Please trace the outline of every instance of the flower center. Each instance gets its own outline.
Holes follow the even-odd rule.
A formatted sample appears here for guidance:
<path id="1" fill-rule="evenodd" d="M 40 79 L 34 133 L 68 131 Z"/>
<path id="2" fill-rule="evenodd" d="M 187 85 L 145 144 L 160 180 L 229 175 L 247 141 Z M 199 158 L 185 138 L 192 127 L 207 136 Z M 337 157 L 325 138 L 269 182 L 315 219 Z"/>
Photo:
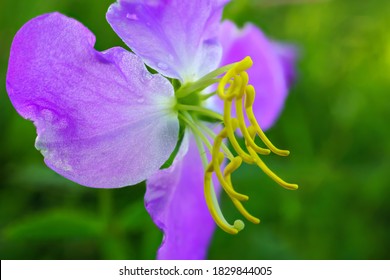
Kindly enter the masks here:
<path id="1" fill-rule="evenodd" d="M 249 197 L 236 191 L 232 185 L 231 174 L 240 167 L 243 162 L 256 165 L 273 180 L 284 188 L 291 190 L 297 189 L 298 185 L 285 182 L 268 168 L 259 155 L 268 155 L 272 152 L 281 156 L 288 156 L 290 151 L 277 149 L 266 136 L 260 127 L 253 112 L 253 106 L 255 98 L 255 90 L 252 85 L 248 85 L 249 79 L 246 70 L 252 66 L 252 61 L 249 56 L 241 61 L 218 69 L 202 78 L 198 82 L 180 87 L 176 93 L 177 102 L 176 106 L 180 120 L 193 131 L 205 169 L 204 184 L 204 191 L 207 205 L 212 216 L 218 226 L 225 231 L 235 235 L 245 227 L 243 221 L 237 219 L 232 225 L 225 219 L 221 211 L 212 181 L 213 174 L 215 174 L 218 181 L 237 209 L 248 221 L 257 224 L 261 221 L 247 212 L 242 203 Z M 216 94 L 224 103 L 223 115 L 217 113 L 202 106 L 205 100 Z M 205 120 L 220 122 L 223 127 L 218 134 L 203 124 Z M 211 85 L 218 83 L 217 90 L 207 95 L 201 94 L 202 90 Z M 235 135 L 238 129 L 241 133 L 245 141 L 244 148 L 239 144 Z M 255 142 L 256 137 L 260 138 L 267 148 L 259 147 Z M 224 141 L 229 141 L 236 155 L 235 157 Z M 235 107 L 235 118 L 232 114 L 232 107 Z M 245 115 L 249 122 L 248 127 L 245 121 Z M 211 157 L 210 161 L 207 156 L 207 152 Z M 226 160 L 226 166 L 221 170 Z M 221 78 L 217 77 L 226 72 Z"/>

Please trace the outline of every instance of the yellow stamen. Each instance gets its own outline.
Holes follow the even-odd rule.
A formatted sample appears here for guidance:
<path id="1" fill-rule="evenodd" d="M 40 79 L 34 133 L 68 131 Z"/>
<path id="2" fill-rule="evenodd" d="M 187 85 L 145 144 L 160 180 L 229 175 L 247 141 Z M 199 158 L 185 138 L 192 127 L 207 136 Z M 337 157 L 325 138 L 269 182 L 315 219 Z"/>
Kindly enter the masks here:
<path id="1" fill-rule="evenodd" d="M 242 160 L 240 157 L 236 157 L 225 167 L 224 172 L 224 178 L 232 188 L 233 185 L 231 181 L 231 174 L 241 166 Z M 248 213 L 239 200 L 233 197 L 231 197 L 233 203 L 239 212 L 248 220 L 253 223 L 257 224 L 261 221 L 259 219 L 255 217 Z"/>
<path id="2" fill-rule="evenodd" d="M 231 197 L 233 197 L 239 200 L 244 201 L 248 200 L 248 196 L 238 193 L 234 190 L 232 185 L 227 182 L 224 178 L 220 169 L 220 165 L 223 163 L 224 155 L 224 154 L 220 152 L 220 147 L 222 142 L 225 137 L 226 133 L 225 134 L 226 129 L 223 129 L 220 134 L 216 137 L 213 147 L 212 152 L 212 156 L 213 170 L 222 186 L 225 191 Z M 218 159 L 219 160 L 215 160 L 213 159 Z"/>
<path id="3" fill-rule="evenodd" d="M 209 128 L 201 122 L 199 122 L 198 125 L 200 129 L 201 129 L 212 138 L 215 139 L 217 136 L 217 134 L 215 133 Z M 230 150 L 229 149 L 223 141 L 221 144 L 221 147 L 226 156 L 229 160 L 232 160 L 234 157 Z"/>
<path id="4" fill-rule="evenodd" d="M 262 169 L 264 173 L 265 173 L 272 179 L 281 186 L 285 188 L 290 190 L 294 190 L 298 189 L 298 185 L 296 184 L 287 183 L 270 170 L 260 158 L 252 148 L 248 146 L 248 150 L 254 159 L 256 164 Z M 254 127 L 249 127 L 250 134 L 254 137 L 256 132 L 255 129 L 251 129 Z"/>
<path id="5" fill-rule="evenodd" d="M 234 190 L 231 179 L 231 174 L 241 166 L 242 162 L 250 164 L 255 164 L 277 183 L 287 189 L 294 190 L 298 188 L 298 185 L 285 182 L 269 169 L 261 159 L 258 154 L 268 155 L 271 151 L 282 156 L 287 156 L 290 151 L 277 149 L 265 135 L 261 129 L 254 115 L 252 107 L 254 102 L 255 94 L 254 88 L 248 84 L 249 79 L 248 75 L 245 71 L 252 66 L 252 60 L 248 57 L 237 63 L 221 78 L 217 91 L 218 96 L 224 101 L 224 106 L 223 121 L 224 127 L 219 134 L 214 137 L 214 141 L 211 152 L 212 159 L 206 169 L 205 176 L 205 191 L 206 201 L 212 216 L 218 225 L 224 230 L 229 233 L 235 234 L 244 228 L 244 223 L 240 220 L 236 220 L 233 225 L 229 224 L 225 219 L 222 214 L 212 186 L 212 174 L 214 173 L 225 191 L 228 195 L 239 212 L 249 221 L 256 224 L 261 221 L 249 213 L 243 206 L 241 201 L 248 200 L 248 196 L 241 194 Z M 230 161 L 225 168 L 222 175 L 221 165 L 225 159 L 225 155 L 220 150 L 224 147 L 223 141 L 226 137 L 230 142 L 238 156 L 233 158 L 230 152 L 228 153 Z M 235 136 L 235 131 L 239 128 L 244 137 L 246 152 L 239 144 Z M 257 135 L 269 149 L 262 148 L 257 145 L 254 140 Z M 246 117 L 252 125 L 247 128 L 243 110 L 243 106 L 245 106 Z M 235 106 L 237 118 L 232 117 L 232 103 L 235 102 Z"/>
<path id="6" fill-rule="evenodd" d="M 224 217 L 220 208 L 216 194 L 214 188 L 212 180 L 212 173 L 213 171 L 212 164 L 207 165 L 207 159 L 206 152 L 201 139 L 198 134 L 194 134 L 197 146 L 201 155 L 202 163 L 205 168 L 204 187 L 204 192 L 207 205 L 211 215 L 214 220 L 219 227 L 228 233 L 232 234 L 236 234 L 243 229 L 243 222 L 240 220 L 236 220 L 233 225 L 229 224 Z"/>
<path id="7" fill-rule="evenodd" d="M 232 234 L 237 234 L 239 230 L 234 225 L 230 225 L 223 216 L 223 214 L 221 213 L 217 199 L 216 199 L 214 190 L 212 188 L 212 172 L 206 172 L 205 175 L 205 180 L 204 189 L 206 201 L 206 203 L 208 207 L 212 217 L 218 226 L 226 232 Z"/>
<path id="8" fill-rule="evenodd" d="M 253 64 L 253 62 L 249 56 L 247 57 L 246 57 L 241 61 L 237 63 L 234 67 L 227 71 L 223 78 L 221 80 L 219 84 L 218 89 L 217 91 L 221 98 L 224 98 L 220 95 L 223 94 L 225 90 L 226 85 L 228 84 L 229 80 L 233 78 L 238 74 L 245 71 L 250 68 Z"/>
<path id="9" fill-rule="evenodd" d="M 232 198 L 231 198 L 233 203 L 239 212 L 249 221 L 255 224 L 259 224 L 260 222 L 260 220 L 252 215 L 244 208 L 242 204 L 238 199 Z M 230 173 L 229 175 L 224 178 L 229 182 L 230 186 L 231 184 L 232 186 L 231 179 Z"/>
<path id="10" fill-rule="evenodd" d="M 225 127 L 227 131 L 227 135 L 230 142 L 234 149 L 243 160 L 245 162 L 249 164 L 255 163 L 254 162 L 254 161 L 251 156 L 251 155 L 244 151 L 241 147 L 236 138 L 234 133 L 238 126 L 238 122 L 236 119 L 232 119 L 228 116 L 225 120 Z M 225 109 L 228 105 L 229 107 L 231 106 L 231 102 L 229 101 L 225 101 Z"/>
<path id="11" fill-rule="evenodd" d="M 240 129 L 242 132 L 245 139 L 248 143 L 257 153 L 261 154 L 266 155 L 270 154 L 270 150 L 262 148 L 256 145 L 252 138 L 250 136 L 246 126 L 243 112 L 242 103 L 243 94 L 245 94 L 248 81 L 248 75 L 245 71 L 242 76 L 245 77 L 244 80 L 245 82 L 240 94 L 237 97 L 235 102 L 236 106 L 236 110 L 237 118 Z"/>
<path id="12" fill-rule="evenodd" d="M 262 130 L 259 125 L 253 112 L 253 106 L 255 95 L 255 91 L 253 86 L 252 85 L 248 85 L 246 92 L 245 107 L 248 119 L 253 127 L 256 129 L 256 133 L 268 148 L 274 153 L 281 156 L 287 156 L 291 153 L 287 150 L 281 150 L 275 147 L 267 137 Z"/>
<path id="13" fill-rule="evenodd" d="M 242 158 L 240 157 L 236 157 L 232 159 L 229 164 L 228 163 L 224 170 L 224 176 L 227 176 L 231 174 L 241 166 L 242 162 Z"/>

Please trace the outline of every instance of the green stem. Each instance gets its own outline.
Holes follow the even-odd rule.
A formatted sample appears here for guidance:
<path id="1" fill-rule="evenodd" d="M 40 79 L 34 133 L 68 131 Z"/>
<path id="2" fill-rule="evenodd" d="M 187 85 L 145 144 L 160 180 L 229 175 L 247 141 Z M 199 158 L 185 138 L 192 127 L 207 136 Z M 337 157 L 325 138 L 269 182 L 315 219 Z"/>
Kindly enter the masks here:
<path id="1" fill-rule="evenodd" d="M 200 136 L 194 134 L 195 139 L 202 162 L 203 168 L 204 166 L 204 171 L 206 172 L 208 165 L 208 161 L 207 157 L 206 152 L 202 144 L 202 140 L 198 137 Z M 221 210 L 219 205 L 217 196 L 215 192 L 215 188 L 213 184 L 212 179 L 210 183 L 211 185 L 211 193 L 210 193 L 212 201 L 216 211 L 217 211 L 218 215 L 222 221 L 223 221 L 227 224 L 229 224 L 224 217 Z"/>
<path id="2" fill-rule="evenodd" d="M 200 82 L 212 79 L 219 76 L 224 73 L 226 72 L 236 65 L 238 63 L 232 63 L 219 68 L 209 73 L 198 80 L 198 82 Z"/>
<path id="3" fill-rule="evenodd" d="M 218 120 L 223 121 L 223 116 L 215 112 L 205 108 L 197 106 L 192 105 L 178 104 L 177 103 L 176 107 L 178 110 L 189 111 L 195 111 L 204 115 L 214 118 Z"/>
<path id="4" fill-rule="evenodd" d="M 179 118 L 185 122 L 190 128 L 195 136 L 199 137 L 207 147 L 211 153 L 212 147 L 212 146 L 209 140 L 204 135 L 197 127 L 195 123 L 192 119 L 188 112 L 181 112 L 183 113 L 179 113 Z"/>
<path id="5" fill-rule="evenodd" d="M 182 86 L 177 90 L 175 94 L 177 98 L 182 98 L 194 92 L 203 90 L 204 89 L 211 85 L 220 81 L 221 80 L 217 77 L 226 72 L 236 65 L 236 63 L 232 63 L 232 64 L 227 65 L 217 69 L 209 73 L 201 78 L 197 81 L 193 83 L 189 83 Z"/>
<path id="6" fill-rule="evenodd" d="M 105 229 L 106 231 L 109 227 L 109 225 L 111 221 L 112 213 L 112 190 L 108 189 L 109 190 L 103 189 L 99 191 L 99 206 L 102 219 L 104 223 Z"/>
<path id="7" fill-rule="evenodd" d="M 197 92 L 202 90 L 220 81 L 220 79 L 213 78 L 215 79 L 211 79 L 202 81 L 200 80 L 194 83 L 185 84 L 177 90 L 175 94 L 176 96 L 176 98 L 183 98 L 194 92 Z"/>
<path id="8" fill-rule="evenodd" d="M 218 91 L 215 91 L 208 94 L 202 95 L 200 96 L 201 100 L 206 100 L 211 97 L 215 95 L 217 92 Z"/>
<path id="9" fill-rule="evenodd" d="M 212 130 L 202 123 L 199 123 L 198 125 L 200 128 L 201 129 L 207 133 L 211 138 L 215 139 L 218 136 Z M 233 154 L 231 152 L 224 142 L 222 142 L 221 145 L 222 149 L 225 153 L 227 157 L 231 160 L 234 158 Z"/>

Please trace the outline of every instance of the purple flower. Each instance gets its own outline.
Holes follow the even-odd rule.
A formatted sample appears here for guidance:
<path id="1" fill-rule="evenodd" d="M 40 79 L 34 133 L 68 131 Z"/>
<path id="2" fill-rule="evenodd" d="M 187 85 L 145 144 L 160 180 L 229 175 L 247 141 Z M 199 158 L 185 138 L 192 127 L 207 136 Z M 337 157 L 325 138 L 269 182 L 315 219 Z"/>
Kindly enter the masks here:
<path id="1" fill-rule="evenodd" d="M 273 152 L 285 156 L 289 152 L 275 148 L 259 127 L 269 128 L 276 120 L 282 109 L 294 71 L 295 57 L 290 48 L 271 42 L 252 24 L 239 31 L 232 22 L 220 23 L 222 10 L 227 0 L 182 1 L 178 0 L 119 0 L 108 9 L 107 18 L 112 27 L 134 53 L 117 47 L 101 52 L 94 50 L 95 36 L 79 22 L 57 13 L 42 15 L 26 23 L 17 33 L 12 45 L 7 76 L 7 91 L 14 106 L 20 115 L 33 121 L 37 129 L 36 148 L 41 151 L 48 166 L 61 175 L 82 185 L 98 188 L 118 188 L 148 180 L 145 201 L 146 208 L 156 224 L 164 233 L 164 239 L 158 253 L 159 259 L 204 259 L 216 223 L 225 231 L 234 234 L 243 229 L 243 222 L 239 220 L 230 225 L 223 216 L 218 205 L 219 183 L 223 187 L 240 213 L 251 222 L 258 223 L 258 219 L 249 214 L 241 204 L 248 197 L 235 191 L 230 180 L 231 173 L 244 162 L 257 165 L 278 183 L 288 189 L 296 189 L 296 185 L 286 183 L 267 168 L 258 155 Z M 237 143 L 235 132 L 245 138 L 245 147 L 241 148 Z M 260 137 L 268 149 L 258 147 L 254 142 L 254 137 Z M 236 157 L 226 145 L 225 138 L 231 141 Z M 159 72 L 151 75 L 143 63 Z M 217 89 L 206 94 L 206 89 Z M 253 86 L 248 84 L 249 77 Z"/>

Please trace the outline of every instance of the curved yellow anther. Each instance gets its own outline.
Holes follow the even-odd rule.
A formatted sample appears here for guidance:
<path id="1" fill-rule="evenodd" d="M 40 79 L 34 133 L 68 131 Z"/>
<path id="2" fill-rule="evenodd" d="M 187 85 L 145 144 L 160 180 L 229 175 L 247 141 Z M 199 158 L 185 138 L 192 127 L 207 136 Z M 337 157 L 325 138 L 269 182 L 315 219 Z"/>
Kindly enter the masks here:
<path id="1" fill-rule="evenodd" d="M 247 56 L 228 71 L 226 73 L 222 78 L 219 84 L 217 89 L 218 95 L 222 98 L 223 98 L 225 90 L 226 85 L 230 82 L 231 82 L 231 79 L 242 72 L 243 72 L 250 68 L 253 64 L 253 62 L 249 56 Z"/>
<path id="2" fill-rule="evenodd" d="M 226 182 L 231 186 L 233 186 L 232 182 L 231 181 L 231 174 L 241 166 L 242 160 L 240 157 L 236 157 L 225 167 L 224 172 L 224 174 Z M 248 220 L 253 223 L 257 224 L 261 221 L 259 219 L 251 215 L 243 206 L 239 199 L 235 198 L 236 197 L 231 197 L 231 199 L 233 203 L 239 212 Z"/>
<path id="3" fill-rule="evenodd" d="M 232 120 L 235 120 L 231 118 L 231 111 L 232 101 L 228 100 L 225 100 L 224 109 L 224 122 L 227 133 L 228 138 L 234 149 L 243 160 L 245 162 L 250 164 L 254 163 L 254 161 L 251 156 L 251 155 L 247 153 L 242 149 L 237 140 L 234 133 L 236 128 L 236 127 L 232 125 L 239 122 L 235 121 Z"/>
<path id="4" fill-rule="evenodd" d="M 273 152 L 278 155 L 283 156 L 287 156 L 291 153 L 287 150 L 282 150 L 275 147 L 270 140 L 269 140 L 260 127 L 253 112 L 253 108 L 252 106 L 254 101 L 255 95 L 255 91 L 253 87 L 254 86 L 248 85 L 247 89 L 246 90 L 245 103 L 245 107 L 248 119 L 252 126 L 256 129 L 256 133 L 268 148 Z"/>
<path id="5" fill-rule="evenodd" d="M 235 79 L 231 79 L 233 80 L 229 80 L 222 88 L 221 86 L 221 82 L 219 85 L 217 91 L 218 96 L 223 100 L 230 100 L 234 98 L 234 94 L 237 82 Z M 225 92 L 225 88 L 228 83 L 229 85 L 229 86 Z"/>
<path id="6" fill-rule="evenodd" d="M 279 177 L 272 171 L 271 171 L 251 147 L 247 147 L 249 152 L 252 156 L 259 168 L 261 168 L 265 174 L 266 174 L 277 183 L 281 186 L 285 188 L 290 190 L 294 190 L 298 189 L 298 185 L 296 184 L 287 183 Z M 254 130 L 252 126 L 251 128 L 250 126 L 249 131 L 252 137 L 256 136 L 255 135 L 255 128 Z"/>
<path id="7" fill-rule="evenodd" d="M 234 78 L 234 82 L 231 86 L 232 90 L 231 96 L 229 96 L 229 101 L 234 99 L 235 98 L 236 98 L 242 94 L 242 90 L 244 83 L 245 82 L 243 77 L 240 75 L 236 75 Z"/>
<path id="8" fill-rule="evenodd" d="M 240 213 L 242 215 L 249 221 L 255 224 L 259 224 L 260 223 L 260 219 L 250 214 L 243 206 L 241 202 L 236 199 L 233 198 L 232 201 L 236 208 Z"/>
<path id="9" fill-rule="evenodd" d="M 226 232 L 232 234 L 236 234 L 242 229 L 240 228 L 236 228 L 236 222 L 232 225 L 227 222 L 222 213 L 220 209 L 218 201 L 216 197 L 215 192 L 212 185 L 212 172 L 207 172 L 205 173 L 204 184 L 204 190 L 206 202 L 207 205 L 211 215 L 214 220 L 218 226 Z"/>
<path id="10" fill-rule="evenodd" d="M 234 132 L 239 126 L 238 120 L 236 118 L 232 118 L 231 121 L 231 125 Z"/>
<path id="11" fill-rule="evenodd" d="M 235 198 L 236 199 L 242 201 L 246 201 L 250 198 L 248 196 L 240 194 L 235 191 L 231 182 L 231 180 L 226 180 L 226 178 L 230 178 L 231 173 L 232 173 L 237 169 L 239 168 L 242 162 L 242 159 L 239 157 L 235 157 L 225 168 L 223 174 L 224 178 L 224 182 L 226 182 L 227 186 L 229 186 L 231 192 L 235 194 L 236 195 L 231 195 L 231 193 L 228 193 L 231 199 Z"/>
<path id="12" fill-rule="evenodd" d="M 214 167 L 213 162 L 210 162 L 207 167 L 206 169 L 206 173 L 212 173 L 214 171 Z"/>
<path id="13" fill-rule="evenodd" d="M 246 109 L 248 108 L 252 108 L 254 101 L 255 95 L 255 91 L 252 85 L 248 85 L 246 89 L 245 102 L 244 104 Z"/>
<path id="14" fill-rule="evenodd" d="M 221 165 L 223 162 L 225 158 L 225 155 L 221 152 L 218 152 L 218 165 Z M 218 146 L 218 151 L 219 151 L 219 147 Z"/>
<path id="15" fill-rule="evenodd" d="M 249 80 L 249 76 L 248 76 L 247 72 L 243 72 L 236 76 L 241 78 L 241 83 L 236 86 L 238 86 L 240 87 L 235 97 L 238 99 L 241 99 L 245 93 L 246 92 L 246 88 L 248 84 Z"/>
<path id="16" fill-rule="evenodd" d="M 211 214 L 218 226 L 228 233 L 235 234 L 244 228 L 244 224 L 241 220 L 237 220 L 231 225 L 224 218 L 219 206 L 212 183 L 213 172 L 224 190 L 228 195 L 239 212 L 249 221 L 256 224 L 261 221 L 249 213 L 242 204 L 242 201 L 248 200 L 248 196 L 241 194 L 234 190 L 231 179 L 231 174 L 241 166 L 242 162 L 251 164 L 255 164 L 259 167 L 272 179 L 282 187 L 293 190 L 298 188 L 298 184 L 291 184 L 284 181 L 269 169 L 261 159 L 258 154 L 268 155 L 271 151 L 279 155 L 285 156 L 289 154 L 289 151 L 276 148 L 265 135 L 261 129 L 253 113 L 253 106 L 255 98 L 255 91 L 252 85 L 248 85 L 249 77 L 245 71 L 252 66 L 252 60 L 248 57 L 243 60 L 235 64 L 221 79 L 217 89 L 217 94 L 224 102 L 224 112 L 223 117 L 224 127 L 218 135 L 213 134 L 214 141 L 211 151 L 212 161 L 207 166 L 207 158 L 204 159 L 206 168 L 204 189 L 207 203 Z M 225 155 L 220 151 L 225 138 L 228 138 L 238 156 L 234 157 L 229 150 L 227 154 L 230 161 L 222 172 L 221 167 L 225 159 Z M 235 131 L 239 128 L 244 137 L 246 150 L 241 147 L 235 136 Z M 257 134 L 260 138 L 269 149 L 260 147 L 254 142 Z M 233 98 L 235 103 L 235 111 L 238 118 L 232 118 L 232 112 Z M 251 125 L 247 128 L 243 107 L 245 107 L 246 116 Z"/>
<path id="17" fill-rule="evenodd" d="M 240 213 L 249 221 L 255 224 L 261 223 L 260 222 L 260 220 L 252 215 L 245 209 L 240 201 L 234 198 L 232 198 L 232 201 L 235 206 Z M 226 176 L 225 178 L 231 185 L 231 178 L 230 174 Z"/>
<path id="18" fill-rule="evenodd" d="M 262 148 L 257 145 L 249 134 L 245 121 L 242 106 L 242 98 L 238 98 L 235 100 L 236 108 L 236 113 L 240 129 L 247 143 L 247 145 L 251 146 L 257 153 L 265 155 L 269 155 L 270 154 L 270 150 L 268 149 Z"/>
<path id="19" fill-rule="evenodd" d="M 225 167 L 224 172 L 224 176 L 230 175 L 231 174 L 241 166 L 242 162 L 242 158 L 238 156 L 238 157 L 233 158 L 229 164 Z"/>
<path id="20" fill-rule="evenodd" d="M 252 59 L 248 56 L 247 55 L 244 59 L 237 63 L 236 67 L 232 68 L 234 72 L 235 70 L 236 72 L 234 73 L 240 73 L 245 71 L 252 67 L 253 63 Z"/>
<path id="21" fill-rule="evenodd" d="M 220 152 L 220 147 L 223 140 L 223 138 L 219 135 L 218 135 L 215 140 L 212 151 L 212 159 L 211 163 L 213 164 L 213 171 L 214 171 L 216 175 L 218 180 L 221 184 L 226 193 L 231 197 L 233 197 L 239 200 L 248 200 L 247 196 L 239 193 L 234 190 L 233 186 L 226 181 L 220 169 L 220 165 L 222 164 L 224 158 L 224 154 Z M 224 134 L 224 131 L 222 131 L 221 134 Z"/>

